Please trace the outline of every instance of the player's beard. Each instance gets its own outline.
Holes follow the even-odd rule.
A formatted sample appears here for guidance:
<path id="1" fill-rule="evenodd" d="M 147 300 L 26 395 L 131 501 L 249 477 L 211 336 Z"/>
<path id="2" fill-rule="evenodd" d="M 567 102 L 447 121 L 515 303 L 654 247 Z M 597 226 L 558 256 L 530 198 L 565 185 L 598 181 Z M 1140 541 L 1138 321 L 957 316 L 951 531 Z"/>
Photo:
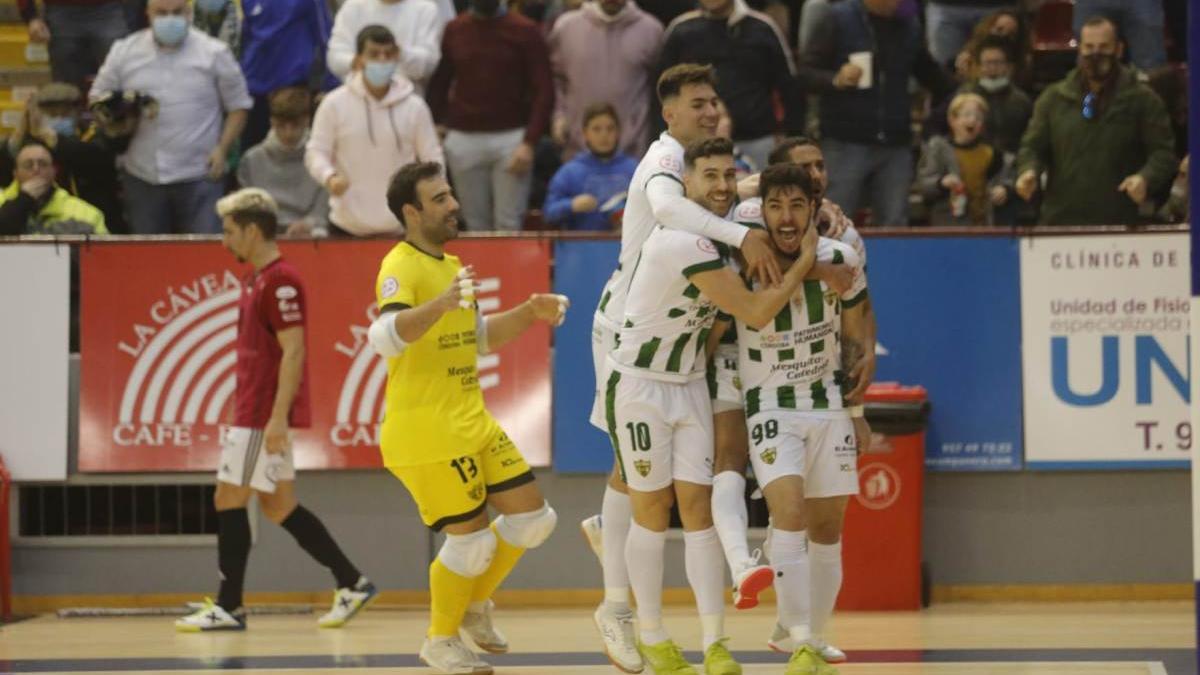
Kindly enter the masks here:
<path id="1" fill-rule="evenodd" d="M 449 241 L 456 239 L 463 224 L 461 217 L 458 213 L 447 214 L 449 215 L 443 220 L 439 234 L 442 241 L 438 242 L 443 244 Z"/>

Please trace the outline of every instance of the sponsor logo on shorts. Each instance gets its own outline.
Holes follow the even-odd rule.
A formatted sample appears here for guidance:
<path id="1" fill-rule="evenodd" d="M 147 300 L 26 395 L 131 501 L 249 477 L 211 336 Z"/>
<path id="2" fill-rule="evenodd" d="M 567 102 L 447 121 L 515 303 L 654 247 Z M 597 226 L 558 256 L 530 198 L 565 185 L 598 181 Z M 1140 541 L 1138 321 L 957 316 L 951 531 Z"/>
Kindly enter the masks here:
<path id="1" fill-rule="evenodd" d="M 475 484 L 468 492 L 468 496 L 471 500 L 476 501 L 483 499 L 484 490 L 484 486 L 481 484 Z"/>
<path id="2" fill-rule="evenodd" d="M 760 454 L 760 457 L 763 462 L 772 466 L 777 456 L 777 449 L 773 447 L 764 449 Z"/>
<path id="3" fill-rule="evenodd" d="M 872 510 L 883 510 L 892 506 L 897 500 L 901 491 L 901 480 L 897 471 L 888 465 L 881 463 L 872 463 L 862 469 L 859 473 L 859 494 L 855 497 L 861 505 Z"/>
<path id="4" fill-rule="evenodd" d="M 652 468 L 652 464 L 650 460 L 634 460 L 634 467 L 638 474 L 644 477 L 648 476 Z"/>

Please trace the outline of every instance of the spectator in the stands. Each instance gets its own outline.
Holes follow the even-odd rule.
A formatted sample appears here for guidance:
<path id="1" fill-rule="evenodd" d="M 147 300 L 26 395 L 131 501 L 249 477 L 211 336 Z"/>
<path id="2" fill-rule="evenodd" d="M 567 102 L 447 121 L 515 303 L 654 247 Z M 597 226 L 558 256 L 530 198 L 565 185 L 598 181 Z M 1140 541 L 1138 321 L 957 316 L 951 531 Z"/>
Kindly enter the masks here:
<path id="1" fill-rule="evenodd" d="M 986 16 L 979 24 L 954 61 L 954 71 L 960 80 L 969 81 L 979 76 L 979 48 L 986 42 L 1001 43 L 1006 46 L 1012 65 L 1012 79 L 1018 86 L 1028 87 L 1031 83 L 1033 60 L 1033 46 L 1028 25 L 1020 11 L 1013 9 L 1003 9 Z"/>
<path id="2" fill-rule="evenodd" d="M 1013 62 L 1009 48 L 1009 43 L 1001 38 L 990 37 L 979 44 L 975 56 L 978 65 L 977 76 L 960 88 L 960 93 L 972 93 L 980 95 L 988 104 L 988 112 L 986 128 L 987 136 L 1001 151 L 1016 154 L 1019 149 L 1021 139 L 1033 113 L 1033 101 L 1013 80 Z"/>
<path id="3" fill-rule="evenodd" d="M 1003 206 L 1010 198 L 1012 157 L 982 138 L 989 106 L 981 96 L 971 93 L 961 93 L 954 97 L 949 107 L 950 135 L 932 137 L 926 144 L 919 164 L 916 186 L 919 193 L 931 204 L 930 221 L 931 225 L 994 225 L 994 207 Z"/>
<path id="4" fill-rule="evenodd" d="M 598 0 L 584 3 L 581 8 L 562 14 L 547 39 L 556 87 L 556 109 L 553 128 L 555 140 L 564 146 L 564 157 L 570 158 L 583 147 L 582 114 L 594 102 L 611 102 L 616 109 L 622 121 L 620 151 L 639 158 L 650 143 L 652 86 L 662 41 L 663 27 L 632 0 Z"/>
<path id="5" fill-rule="evenodd" d="M 760 171 L 763 166 L 758 164 L 735 144 L 734 149 L 734 160 L 737 177 L 739 181 Z M 734 135 L 734 123 L 727 106 L 720 100 L 717 105 L 718 111 L 718 120 L 715 135 L 733 141 Z M 768 153 L 768 162 L 770 153 Z"/>
<path id="6" fill-rule="evenodd" d="M 14 180 L 0 195 L 0 235 L 43 234 L 108 234 L 103 215 L 98 209 L 68 192 L 57 184 L 54 159 L 49 147 L 37 141 L 29 141 L 16 154 Z"/>
<path id="7" fill-rule="evenodd" d="M 399 68 L 400 50 L 390 29 L 372 24 L 361 30 L 356 40 L 356 53 L 348 81 L 326 96 L 318 107 L 306 150 L 305 163 L 312 178 L 328 190 L 330 197 L 330 218 L 329 233 L 333 236 L 364 236 L 402 233 L 401 224 L 389 209 L 384 197 L 390 178 L 397 168 L 412 162 L 443 162 L 443 155 L 428 106 L 415 92 L 413 84 Z"/>
<path id="8" fill-rule="evenodd" d="M 245 6 L 242 39 L 241 67 L 247 80 L 248 89 L 254 101 L 241 141 L 243 148 L 253 147 L 265 137 L 270 126 L 268 97 L 272 92 L 288 87 L 303 86 L 314 92 L 330 90 L 340 83 L 326 70 L 325 57 L 333 20 L 327 3 L 308 0 L 243 0 Z"/>
<path id="9" fill-rule="evenodd" d="M 193 0 L 194 26 L 211 37 L 217 38 L 226 44 L 235 57 L 239 57 L 241 52 L 242 26 L 242 18 L 236 0 Z"/>
<path id="10" fill-rule="evenodd" d="M 418 94 L 422 93 L 441 58 L 441 42 L 444 24 L 434 0 L 347 0 L 336 14 L 329 43 L 327 60 L 330 71 L 345 81 L 353 71 L 353 63 L 356 57 L 356 37 L 368 25 L 379 25 L 391 30 L 400 49 L 399 70 L 415 85 Z"/>
<path id="11" fill-rule="evenodd" d="M 271 128 L 263 142 L 249 149 L 239 163 L 237 175 L 241 187 L 256 187 L 266 190 L 275 200 L 279 208 L 279 223 L 286 236 L 324 235 L 327 231 L 329 200 L 325 189 L 310 176 L 304 164 L 305 148 L 309 135 L 312 100 L 309 91 L 302 87 L 290 87 L 273 92 L 269 99 Z"/>
<path id="12" fill-rule="evenodd" d="M 1079 35 L 1085 19 L 1097 16 L 1103 16 L 1110 19 L 1116 27 L 1119 36 L 1128 47 L 1130 59 L 1134 66 L 1147 73 L 1165 64 L 1166 60 L 1164 22 L 1164 8 L 1162 0 L 1075 0 L 1074 15 L 1074 34 Z"/>
<path id="13" fill-rule="evenodd" d="M 926 36 L 930 53 L 939 66 L 948 67 L 971 37 L 975 28 L 985 17 L 999 9 L 1012 8 L 1015 4 L 1013 0 L 929 0 L 925 6 L 925 20 Z"/>
<path id="14" fill-rule="evenodd" d="M 554 106 L 554 89 L 547 47 L 538 24 L 507 9 L 502 0 L 471 0 L 470 8 L 447 25 L 442 45 L 443 58 L 430 83 L 428 99 L 436 120 L 449 129 L 445 139 L 446 160 L 468 229 L 521 230 L 530 194 L 535 145 L 548 130 Z"/>
<path id="15" fill-rule="evenodd" d="M 614 229 L 624 208 L 625 196 L 637 166 L 637 160 L 621 152 L 618 143 L 621 134 L 618 114 L 614 106 L 606 103 L 589 105 L 583 112 L 582 133 L 587 148 L 561 167 L 550 182 L 548 195 L 543 210 L 543 216 L 546 222 L 561 229 L 605 231 Z"/>
<path id="16" fill-rule="evenodd" d="M 11 176 L 11 162 L 21 147 L 31 140 L 39 141 L 51 148 L 55 156 L 58 182 L 65 190 L 102 210 L 109 232 L 126 233 L 116 169 L 116 157 L 127 147 L 128 139 L 116 134 L 110 135 L 98 123 L 85 128 L 80 122 L 82 98 L 79 88 L 71 84 L 55 82 L 42 86 L 28 102 L 16 130 L 9 139 L 9 152 L 3 155 L 3 173 Z"/>
<path id="17" fill-rule="evenodd" d="M 226 44 L 193 28 L 188 0 L 150 0 L 146 10 L 151 26 L 115 43 L 99 72 L 90 95 L 94 101 L 117 91 L 142 93 L 153 98 L 156 104 L 143 109 L 124 158 L 123 182 L 129 228 L 136 234 L 168 233 L 172 230 L 195 233 L 218 233 L 221 225 L 214 206 L 223 193 L 229 151 L 241 133 L 252 102 L 239 66 Z"/>
<path id="18" fill-rule="evenodd" d="M 129 33 L 124 4 L 121 0 L 17 0 L 19 14 L 28 25 L 29 40 L 33 43 L 47 43 L 53 80 L 82 86 L 85 80 L 96 73 L 113 43 Z"/>
<path id="19" fill-rule="evenodd" d="M 805 119 L 805 99 L 800 90 L 793 61 L 782 34 L 771 18 L 762 13 L 749 9 L 744 0 L 699 0 L 700 9 L 682 15 L 669 25 L 665 34 L 660 71 L 682 63 L 695 63 L 714 66 L 717 74 L 717 92 L 728 108 L 732 118 L 737 146 L 759 166 L 765 166 L 777 134 L 803 131 Z M 776 119 L 775 106 L 776 95 L 783 108 L 782 129 Z"/>
<path id="20" fill-rule="evenodd" d="M 1082 24 L 1078 53 L 1078 67 L 1059 82 L 1048 87 L 1038 98 L 1031 123 L 1023 139 L 1018 160 L 1017 193 L 1028 202 L 1043 183 L 1045 187 L 1039 222 L 1051 225 L 1137 224 L 1142 218 L 1143 206 L 1151 196 L 1166 190 L 1175 174 L 1177 160 L 1169 116 L 1161 100 L 1149 87 L 1139 82 L 1135 70 L 1120 65 L 1122 50 L 1115 25 L 1108 19 L 1096 16 Z"/>
<path id="21" fill-rule="evenodd" d="M 820 26 L 816 29 L 800 72 L 809 89 L 820 92 L 820 126 L 823 136 L 822 145 L 829 173 L 829 198 L 853 215 L 869 201 L 875 224 L 906 225 L 908 221 L 908 196 L 912 178 L 910 77 L 914 77 L 933 93 L 935 105 L 953 90 L 954 84 L 923 46 L 920 23 L 916 17 L 896 14 L 901 0 L 842 0 L 831 5 Z"/>

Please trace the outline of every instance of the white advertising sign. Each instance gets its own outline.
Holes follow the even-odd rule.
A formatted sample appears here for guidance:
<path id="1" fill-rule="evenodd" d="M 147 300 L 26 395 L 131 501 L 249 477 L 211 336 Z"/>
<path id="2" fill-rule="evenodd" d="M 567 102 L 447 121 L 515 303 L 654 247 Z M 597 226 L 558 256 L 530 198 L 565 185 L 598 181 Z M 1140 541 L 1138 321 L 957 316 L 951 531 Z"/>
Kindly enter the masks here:
<path id="1" fill-rule="evenodd" d="M 70 247 L 50 244 L 0 244 L 0 348 L 0 454 L 14 480 L 64 480 L 67 474 L 69 331 L 70 302 L 69 291 Z"/>
<path id="2" fill-rule="evenodd" d="M 1023 240 L 1021 254 L 1022 332 L 1026 465 L 1034 469 L 1140 468 L 1187 466 L 1192 440 L 1188 406 L 1190 387 L 1189 344 L 1189 245 L 1187 233 L 1144 234 L 1120 236 L 1040 237 Z"/>

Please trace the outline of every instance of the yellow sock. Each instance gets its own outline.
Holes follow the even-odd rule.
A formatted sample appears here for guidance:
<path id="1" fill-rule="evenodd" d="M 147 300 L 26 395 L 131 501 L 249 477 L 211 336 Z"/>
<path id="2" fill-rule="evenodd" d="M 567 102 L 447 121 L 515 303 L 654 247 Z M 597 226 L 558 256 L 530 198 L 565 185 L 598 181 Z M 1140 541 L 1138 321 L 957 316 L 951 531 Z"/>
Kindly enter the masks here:
<path id="1" fill-rule="evenodd" d="M 474 580 L 474 586 L 470 598 L 470 602 L 482 602 L 491 598 L 495 591 L 516 565 L 526 549 L 517 547 L 505 541 L 499 534 L 494 524 L 490 526 L 497 539 L 497 547 L 493 558 L 487 570 Z"/>
<path id="2" fill-rule="evenodd" d="M 430 566 L 429 577 L 431 596 L 431 622 L 428 634 L 431 637 L 448 637 L 458 635 L 460 625 L 470 599 L 475 579 L 460 576 L 448 568 L 436 557 Z"/>

